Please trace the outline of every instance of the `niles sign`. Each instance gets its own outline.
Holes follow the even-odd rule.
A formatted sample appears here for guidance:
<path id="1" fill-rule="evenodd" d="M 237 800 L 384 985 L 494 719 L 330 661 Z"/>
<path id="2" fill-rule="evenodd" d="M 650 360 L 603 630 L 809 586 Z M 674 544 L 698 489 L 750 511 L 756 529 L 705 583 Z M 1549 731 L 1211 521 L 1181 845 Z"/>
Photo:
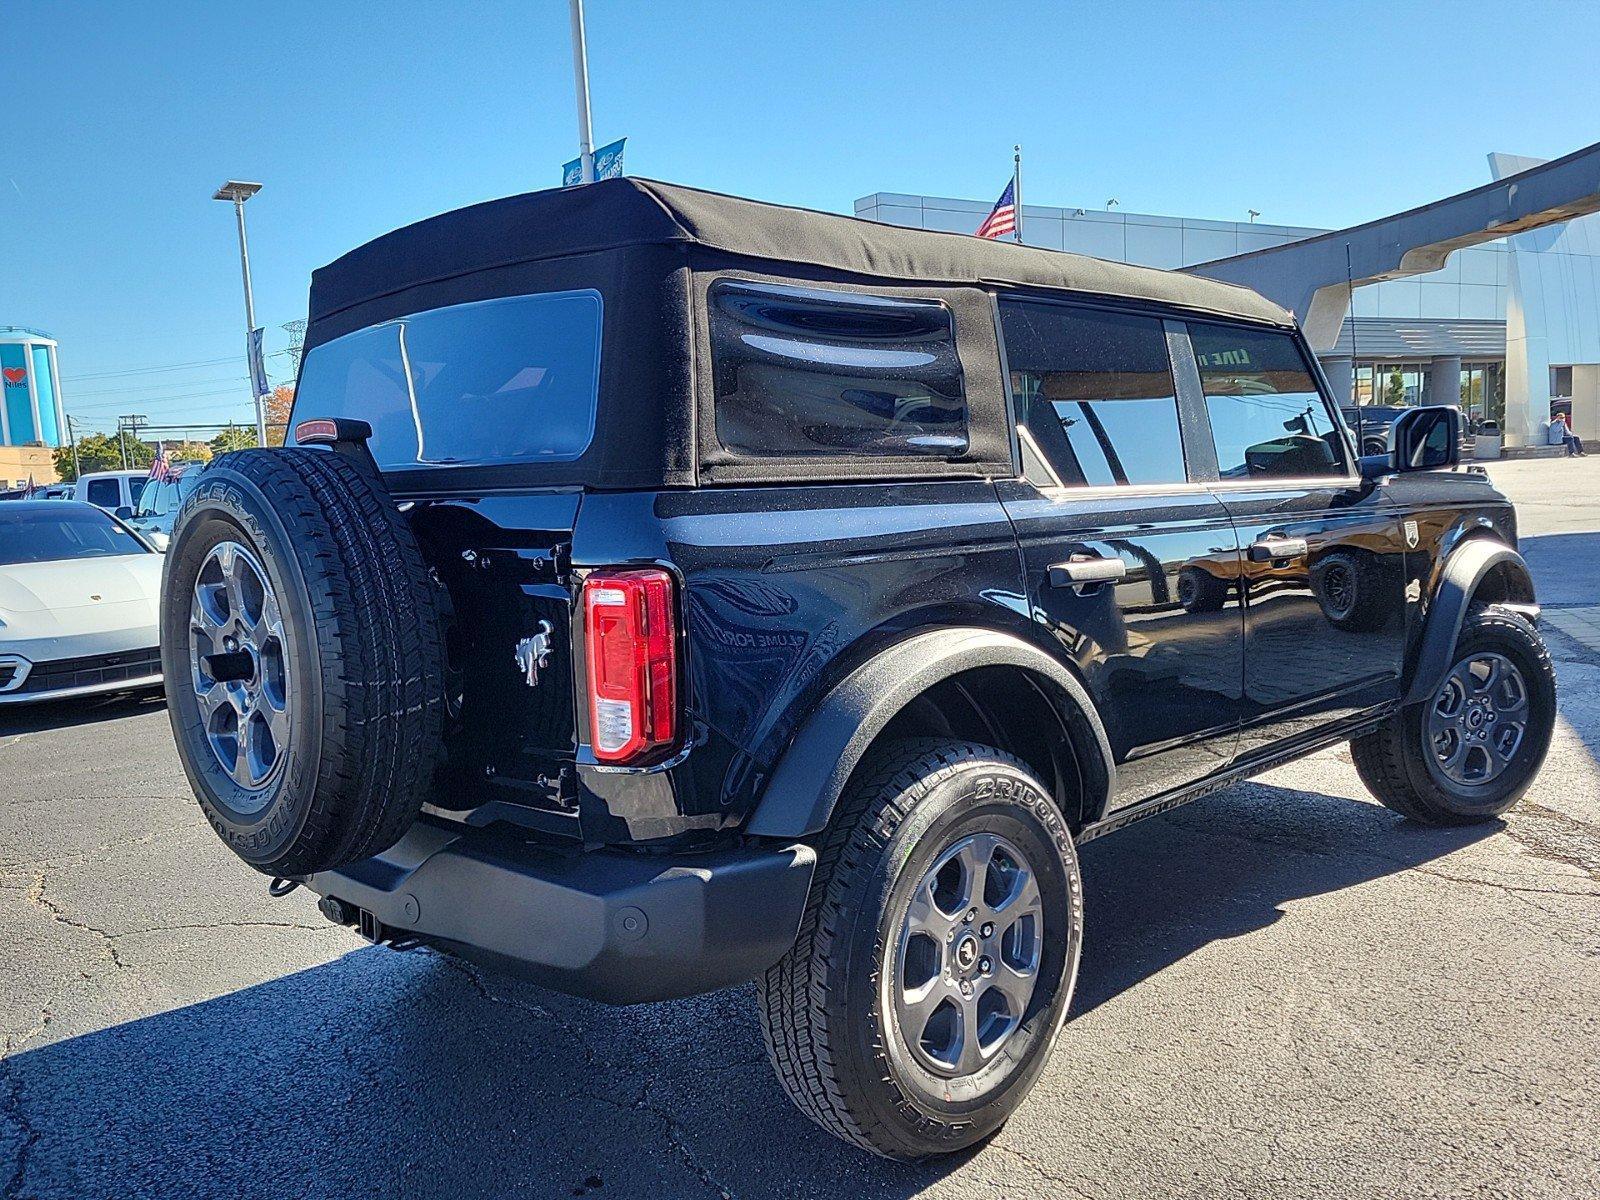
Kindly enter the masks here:
<path id="1" fill-rule="evenodd" d="M 27 388 L 27 371 L 25 367 L 6 367 L 0 373 L 3 377 L 5 386 Z"/>

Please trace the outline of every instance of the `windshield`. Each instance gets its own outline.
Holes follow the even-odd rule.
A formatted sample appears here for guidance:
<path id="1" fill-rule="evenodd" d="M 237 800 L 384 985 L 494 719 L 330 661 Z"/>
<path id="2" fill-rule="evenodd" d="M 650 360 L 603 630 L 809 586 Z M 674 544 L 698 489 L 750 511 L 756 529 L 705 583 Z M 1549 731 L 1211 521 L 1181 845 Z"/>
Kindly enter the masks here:
<path id="1" fill-rule="evenodd" d="M 137 519 L 169 515 L 177 510 L 183 499 L 187 497 L 197 484 L 200 472 L 196 470 L 189 470 L 173 478 L 147 483 L 142 492 L 134 515 Z"/>
<path id="2" fill-rule="evenodd" d="M 85 505 L 54 503 L 42 507 L 0 506 L 0 566 L 147 553 L 151 552 L 130 533 L 101 510 Z"/>
<path id="3" fill-rule="evenodd" d="M 383 470 L 432 466 L 573 460 L 585 451 L 593 434 L 599 380 L 602 303 L 597 291 L 573 291 L 504 298 L 434 309 L 352 333 L 318 346 L 306 356 L 291 424 L 305 419 L 347 417 L 366 421 L 374 431 L 368 447 Z"/>

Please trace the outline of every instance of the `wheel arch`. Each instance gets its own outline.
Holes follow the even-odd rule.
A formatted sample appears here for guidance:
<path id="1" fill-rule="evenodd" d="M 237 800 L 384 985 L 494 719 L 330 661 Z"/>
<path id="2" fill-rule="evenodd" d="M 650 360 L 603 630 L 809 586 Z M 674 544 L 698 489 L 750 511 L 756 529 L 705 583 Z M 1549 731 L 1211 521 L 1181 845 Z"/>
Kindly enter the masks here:
<path id="1" fill-rule="evenodd" d="M 1477 602 L 1500 604 L 1536 618 L 1538 611 L 1531 573 L 1518 551 L 1497 537 L 1482 535 L 1466 538 L 1452 549 L 1442 565 L 1403 705 L 1425 700 L 1436 690 L 1448 672 L 1452 653 L 1470 607 Z"/>
<path id="2" fill-rule="evenodd" d="M 1011 633 L 976 628 L 947 628 L 917 633 L 888 647 L 855 669 L 825 696 L 781 757 L 745 829 L 750 835 L 797 838 L 824 830 L 849 780 L 872 746 L 885 738 L 952 733 L 999 746 L 1027 762 L 1054 791 L 1068 821 L 1074 828 L 1097 815 L 1097 806 L 1115 790 L 1115 768 L 1109 740 L 1085 686 L 1070 669 L 1038 647 Z M 1018 708 L 1039 700 L 1036 720 L 1016 720 Z"/>

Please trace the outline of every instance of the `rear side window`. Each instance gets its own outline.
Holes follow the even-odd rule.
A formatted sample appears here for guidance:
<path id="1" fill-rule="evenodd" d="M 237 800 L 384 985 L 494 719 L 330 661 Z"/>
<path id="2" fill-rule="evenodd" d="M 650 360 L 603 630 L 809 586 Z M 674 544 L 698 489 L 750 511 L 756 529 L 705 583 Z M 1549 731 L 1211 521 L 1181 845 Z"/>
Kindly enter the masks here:
<path id="1" fill-rule="evenodd" d="M 969 445 L 967 407 L 951 312 L 937 301 L 895 299 L 854 293 L 719 282 L 709 292 L 709 310 L 715 381 L 715 425 L 718 442 L 731 452 L 756 457 L 912 456 L 945 458 L 966 454 Z"/>
<path id="2" fill-rule="evenodd" d="M 1293 338 L 1288 333 L 1195 323 L 1188 328 L 1204 392 L 1222 478 L 1318 477 L 1343 474 L 1342 438 Z"/>
<path id="3" fill-rule="evenodd" d="M 571 460 L 581 455 L 593 437 L 600 368 L 602 301 L 597 291 L 575 291 L 506 298 L 434 309 L 345 335 L 315 348 L 306 357 L 297 393 L 294 421 L 316 417 L 351 417 L 372 425 L 371 451 L 382 469 Z"/>
<path id="4" fill-rule="evenodd" d="M 1007 301 L 1001 304 L 1001 321 L 1021 435 L 1028 457 L 1040 456 L 1060 483 L 1067 486 L 1147 485 L 1186 482 L 1187 476 L 1176 397 L 1163 325 L 1157 318 L 1057 305 Z"/>
<path id="5" fill-rule="evenodd" d="M 104 478 L 89 481 L 86 491 L 86 499 L 88 503 L 106 509 L 113 510 L 121 506 L 121 494 L 118 478 Z"/>

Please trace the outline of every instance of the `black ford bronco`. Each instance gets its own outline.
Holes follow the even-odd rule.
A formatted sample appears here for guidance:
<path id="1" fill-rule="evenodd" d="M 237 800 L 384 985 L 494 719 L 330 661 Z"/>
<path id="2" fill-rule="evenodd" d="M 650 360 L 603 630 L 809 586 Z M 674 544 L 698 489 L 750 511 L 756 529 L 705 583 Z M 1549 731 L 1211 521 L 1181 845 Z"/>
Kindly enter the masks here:
<path id="1" fill-rule="evenodd" d="M 827 1130 L 886 1156 L 914 1158 L 969 1146 L 998 1128 L 1037 1079 L 1072 1002 L 1084 905 L 1075 845 L 1285 761 L 1345 740 L 1376 798 L 1410 819 L 1437 824 L 1491 820 L 1528 788 L 1551 740 L 1556 693 L 1511 507 L 1483 475 L 1458 467 L 1458 413 L 1420 408 L 1397 421 L 1387 455 L 1361 458 L 1290 315 L 1247 290 L 1156 270 L 750 202 L 647 181 L 619 180 L 481 204 L 384 235 L 316 273 L 289 447 L 221 457 L 181 508 L 166 566 L 162 651 L 177 747 L 201 807 L 227 846 L 284 890 L 303 882 L 327 916 L 380 943 L 423 943 L 615 1004 L 665 999 L 755 980 L 770 1058 L 795 1104 Z"/>

